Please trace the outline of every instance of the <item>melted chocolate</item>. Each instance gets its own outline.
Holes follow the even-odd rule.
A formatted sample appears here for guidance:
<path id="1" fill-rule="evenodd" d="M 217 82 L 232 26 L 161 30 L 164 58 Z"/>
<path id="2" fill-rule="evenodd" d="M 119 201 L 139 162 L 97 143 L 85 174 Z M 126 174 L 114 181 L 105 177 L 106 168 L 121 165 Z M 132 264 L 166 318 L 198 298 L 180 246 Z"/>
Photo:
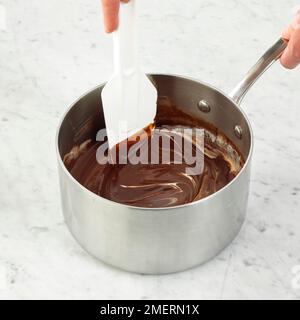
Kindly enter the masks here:
<path id="1" fill-rule="evenodd" d="M 210 126 L 196 121 L 191 117 L 173 107 L 161 105 L 156 119 L 154 132 L 146 137 L 148 151 L 144 158 L 151 154 L 151 140 L 155 139 L 162 129 L 166 136 L 170 130 L 176 130 L 179 136 L 183 128 L 203 128 L 205 132 L 204 147 L 201 154 L 204 160 L 201 174 L 193 175 L 187 174 L 187 169 L 195 166 L 189 164 L 191 159 L 187 157 L 182 163 L 178 164 L 174 161 L 176 152 L 175 143 L 171 143 L 167 148 L 160 142 L 159 147 L 156 151 L 159 160 L 159 164 L 99 164 L 96 157 L 97 151 L 102 143 L 89 140 L 78 146 L 74 146 L 70 153 L 65 156 L 64 163 L 75 179 L 89 190 L 103 197 L 119 203 L 142 207 L 170 207 L 189 203 L 206 197 L 218 191 L 230 182 L 240 171 L 244 163 L 243 159 L 230 141 Z M 162 162 L 162 155 L 164 151 L 169 152 L 171 156 L 168 164 Z M 193 143 L 193 152 L 190 157 L 201 147 Z M 186 137 L 181 136 L 183 142 Z M 139 154 L 141 160 L 143 155 Z"/>

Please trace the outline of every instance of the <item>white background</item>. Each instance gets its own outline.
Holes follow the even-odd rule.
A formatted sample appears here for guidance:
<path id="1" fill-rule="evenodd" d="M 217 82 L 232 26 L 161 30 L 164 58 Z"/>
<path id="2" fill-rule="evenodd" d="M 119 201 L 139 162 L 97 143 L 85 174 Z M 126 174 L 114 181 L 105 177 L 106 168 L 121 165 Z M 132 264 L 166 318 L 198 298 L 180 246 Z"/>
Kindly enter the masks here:
<path id="1" fill-rule="evenodd" d="M 203 266 L 187 272 L 161 277 L 134 275 L 111 268 L 92 258 L 79 247 L 66 228 L 61 212 L 54 142 L 59 119 L 68 105 L 87 90 L 106 80 L 112 71 L 111 38 L 102 31 L 100 0 L 0 0 L 6 12 L 6 30 L 0 30 L 0 264 L 7 282 L 0 287 L 0 298 L 144 298 L 192 298 L 197 299 L 218 298 L 300 298 L 300 291 L 292 287 L 293 267 L 300 264 L 300 129 L 300 68 L 292 72 L 285 70 L 277 63 L 250 92 L 243 105 L 252 123 L 255 135 L 252 183 L 247 222 L 236 241 L 214 260 Z M 183 74 L 204 80 L 227 91 L 233 88 L 247 70 L 267 48 L 279 37 L 281 30 L 291 17 L 291 11 L 298 1 L 286 0 L 225 0 L 140 0 L 140 50 L 145 71 Z"/>

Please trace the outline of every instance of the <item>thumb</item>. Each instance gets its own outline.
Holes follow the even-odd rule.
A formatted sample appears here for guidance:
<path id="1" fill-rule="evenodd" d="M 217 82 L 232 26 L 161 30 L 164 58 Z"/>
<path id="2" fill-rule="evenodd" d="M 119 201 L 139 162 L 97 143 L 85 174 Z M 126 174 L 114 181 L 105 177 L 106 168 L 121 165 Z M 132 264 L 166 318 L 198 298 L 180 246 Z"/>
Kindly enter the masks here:
<path id="1" fill-rule="evenodd" d="M 293 32 L 290 36 L 289 42 L 287 47 L 280 59 L 281 63 L 285 68 L 290 69 L 294 69 L 300 62 L 300 29 L 298 29 L 293 31 Z"/>

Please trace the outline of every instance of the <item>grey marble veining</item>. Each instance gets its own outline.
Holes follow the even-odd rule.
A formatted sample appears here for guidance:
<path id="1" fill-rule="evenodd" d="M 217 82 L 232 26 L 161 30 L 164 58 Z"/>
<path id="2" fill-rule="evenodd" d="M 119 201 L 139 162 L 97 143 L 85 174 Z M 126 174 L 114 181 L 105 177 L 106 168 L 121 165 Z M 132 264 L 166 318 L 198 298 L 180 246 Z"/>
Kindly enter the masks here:
<path id="1" fill-rule="evenodd" d="M 57 176 L 54 140 L 59 118 L 70 103 L 87 90 L 106 80 L 112 71 L 111 38 L 103 32 L 99 1 L 69 0 L 31 0 L 30 4 L 21 0 L 0 0 L 0 7 L 6 16 L 6 28 L 0 31 L 0 249 L 0 298 L 89 298 L 93 299 L 110 298 L 174 299 L 245 298 L 265 299 L 270 298 L 300 298 L 300 290 L 292 286 L 292 268 L 300 264 L 300 82 L 300 69 L 291 72 L 284 69 L 278 64 L 271 68 L 249 93 L 242 106 L 248 114 L 254 128 L 255 140 L 252 182 L 247 221 L 235 242 L 214 260 L 200 267 L 183 273 L 161 277 L 134 275 L 111 268 L 97 261 L 84 252 L 73 239 L 65 226 L 61 212 Z M 181 74 L 201 79 L 227 91 L 235 85 L 260 54 L 278 38 L 283 27 L 291 18 L 291 11 L 298 1 L 286 0 L 235 1 L 199 0 L 180 1 L 176 0 L 140 0 L 140 51 L 145 71 Z"/>

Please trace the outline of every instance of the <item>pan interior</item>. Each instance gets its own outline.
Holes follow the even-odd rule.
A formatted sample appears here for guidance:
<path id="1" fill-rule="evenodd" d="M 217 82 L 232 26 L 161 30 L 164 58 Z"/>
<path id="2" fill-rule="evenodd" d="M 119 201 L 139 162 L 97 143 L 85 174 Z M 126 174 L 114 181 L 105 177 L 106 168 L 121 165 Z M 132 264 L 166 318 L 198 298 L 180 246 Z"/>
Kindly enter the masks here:
<path id="1" fill-rule="evenodd" d="M 159 110 L 164 110 L 163 118 L 172 120 L 171 123 L 182 125 L 182 117 L 180 117 L 180 112 L 188 116 L 194 121 L 198 123 L 203 123 L 207 133 L 205 139 L 211 139 L 226 151 L 230 161 L 236 169 L 237 174 L 240 171 L 242 166 L 249 155 L 251 147 L 251 133 L 247 121 L 242 113 L 236 105 L 224 95 L 218 91 L 208 86 L 192 80 L 173 76 L 159 75 L 154 75 L 152 78 L 157 87 L 160 96 L 159 103 Z M 78 152 L 78 147 L 85 148 L 87 141 L 96 136 L 98 130 L 104 128 L 105 126 L 101 103 L 101 87 L 92 91 L 80 99 L 70 108 L 61 125 L 58 136 L 58 147 L 62 160 L 76 146 Z M 210 107 L 209 112 L 201 110 L 198 106 L 200 100 L 205 100 Z M 235 129 L 238 125 L 242 134 L 237 135 Z M 174 107 L 178 111 L 176 115 L 172 111 Z"/>

